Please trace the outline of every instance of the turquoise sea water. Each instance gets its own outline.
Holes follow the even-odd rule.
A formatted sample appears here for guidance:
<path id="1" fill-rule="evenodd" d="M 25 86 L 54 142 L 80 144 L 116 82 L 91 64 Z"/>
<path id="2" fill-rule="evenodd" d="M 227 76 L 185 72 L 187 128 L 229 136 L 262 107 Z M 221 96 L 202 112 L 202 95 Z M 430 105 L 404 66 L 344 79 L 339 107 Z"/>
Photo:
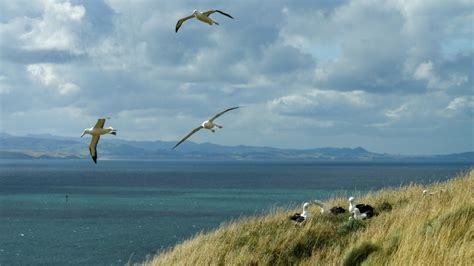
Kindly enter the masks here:
<path id="1" fill-rule="evenodd" d="M 272 208 L 297 206 L 309 199 L 324 199 L 334 196 L 347 196 L 388 186 L 398 186 L 411 183 L 427 183 L 444 180 L 472 166 L 465 164 L 364 164 L 360 163 L 336 164 L 281 162 L 197 162 L 101 160 L 96 166 L 88 160 L 0 160 L 0 265 L 46 264 L 51 265 L 79 264 L 86 265 L 122 265 L 128 262 L 139 262 L 201 231 L 212 230 L 222 223 L 245 216 L 269 212 Z"/>

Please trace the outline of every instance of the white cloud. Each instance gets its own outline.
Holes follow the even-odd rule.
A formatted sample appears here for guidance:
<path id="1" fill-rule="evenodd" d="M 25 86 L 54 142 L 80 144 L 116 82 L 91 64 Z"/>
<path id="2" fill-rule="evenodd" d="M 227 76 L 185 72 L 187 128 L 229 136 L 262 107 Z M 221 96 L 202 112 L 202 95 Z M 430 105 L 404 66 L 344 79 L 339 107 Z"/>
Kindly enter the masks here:
<path id="1" fill-rule="evenodd" d="M 283 114 L 299 116 L 312 115 L 322 115 L 330 117 L 351 111 L 368 109 L 373 107 L 372 101 L 373 97 L 369 94 L 362 91 L 354 91 L 344 92 L 329 90 L 322 90 L 314 89 L 298 94 L 288 95 L 274 99 L 268 102 L 268 105 L 272 110 Z"/>
<path id="2" fill-rule="evenodd" d="M 402 117 L 408 115 L 409 113 L 408 105 L 405 103 L 398 107 L 397 108 L 385 111 L 385 115 L 392 120 L 398 120 Z"/>
<path id="3" fill-rule="evenodd" d="M 460 112 L 466 112 L 470 114 L 472 120 L 472 115 L 474 112 L 474 96 L 465 96 L 461 97 L 457 97 L 450 101 L 448 105 L 447 105 L 445 109 L 446 113 L 448 116 L 452 116 Z"/>
<path id="4" fill-rule="evenodd" d="M 436 82 L 437 80 L 437 76 L 436 78 L 433 72 L 433 63 L 430 61 L 426 62 L 424 62 L 419 65 L 416 70 L 414 74 L 414 77 L 417 79 L 425 79 L 429 81 L 430 82 Z"/>
<path id="5" fill-rule="evenodd" d="M 468 82 L 468 76 L 456 73 L 450 73 L 448 77 L 444 79 L 440 78 L 435 72 L 432 60 L 426 62 L 422 62 L 416 69 L 414 74 L 414 78 L 418 80 L 426 80 L 428 84 L 427 83 L 428 88 L 435 89 L 447 89 L 454 86 L 460 86 Z"/>
<path id="6" fill-rule="evenodd" d="M 32 78 L 39 81 L 46 87 L 55 89 L 60 95 L 66 95 L 78 93 L 80 91 L 80 87 L 73 83 L 65 81 L 63 77 L 56 73 L 55 66 L 51 64 L 33 64 L 27 66 L 27 70 Z"/>
<path id="7" fill-rule="evenodd" d="M 9 42 L 3 42 L 2 46 L 12 49 L 23 49 L 31 51 L 50 49 L 65 51 L 69 51 L 76 54 L 80 54 L 84 52 L 80 44 L 82 31 L 86 30 L 81 24 L 86 11 L 84 7 L 80 5 L 74 5 L 67 1 L 60 1 L 49 0 L 45 1 L 34 1 L 30 8 L 36 8 L 38 13 L 41 12 L 41 16 L 18 16 L 1 25 L 0 30 L 0 36 L 8 38 Z M 17 12 L 19 11 L 15 8 L 11 8 Z"/>
<path id="8" fill-rule="evenodd" d="M 2 116 L 2 122 L 3 126 L 2 130 L 6 129 L 13 134 L 32 134 L 32 132 L 39 134 L 51 134 L 75 136 L 79 137 L 80 131 L 81 133 L 84 128 L 92 126 L 90 121 L 96 121 L 96 117 L 85 114 L 82 109 L 74 107 L 56 107 L 48 109 L 41 109 L 30 111 L 19 111 L 11 113 L 11 116 Z M 54 132 L 50 131 L 55 128 Z"/>
<path id="9" fill-rule="evenodd" d="M 465 85 L 468 81 L 468 77 L 465 73 L 450 70 L 446 71 L 443 54 L 443 47 L 455 40 L 466 40 L 465 44 L 472 43 L 473 30 L 470 26 L 473 16 L 473 6 L 462 0 L 446 2 L 433 0 L 415 1 L 347 1 L 329 10 L 318 7 L 300 8 L 296 6 L 285 7 L 282 15 L 287 21 L 280 32 L 280 37 L 284 43 L 291 45 L 315 56 L 319 61 L 315 75 L 318 86 L 341 90 L 363 90 L 377 92 L 388 92 L 410 90 L 415 93 L 428 88 L 446 89 Z M 420 86 L 419 78 L 413 76 L 419 67 L 431 62 L 433 71 L 427 86 Z M 457 48 L 457 52 L 469 50 L 473 50 L 464 44 L 464 50 Z"/>
<path id="10" fill-rule="evenodd" d="M 80 87 L 77 85 L 73 83 L 69 83 L 63 83 L 58 85 L 58 90 L 61 95 L 74 94 L 79 92 L 80 91 Z"/>
<path id="11" fill-rule="evenodd" d="M 44 86 L 49 86 L 58 82 L 58 79 L 54 72 L 52 64 L 33 64 L 27 66 L 27 69 L 31 76 L 32 77 L 37 80 L 41 82 Z"/>
<path id="12" fill-rule="evenodd" d="M 227 130 L 210 138 L 207 134 L 198 135 L 193 140 L 237 145 L 244 144 L 297 147 L 329 146 L 354 143 L 387 152 L 419 149 L 443 151 L 446 147 L 437 142 L 431 145 L 427 141 L 437 136 L 452 137 L 453 132 L 466 132 L 472 101 L 472 32 L 473 5 L 465 1 L 381 1 L 365 0 L 292 2 L 277 0 L 268 3 L 256 1 L 232 1 L 219 3 L 217 7 L 232 14 L 236 19 L 215 17 L 222 24 L 211 27 L 193 20 L 178 33 L 174 33 L 175 19 L 190 13 L 190 1 L 146 1 L 134 2 L 108 0 L 104 1 L 32 1 L 30 5 L 21 5 L 14 1 L 0 1 L 0 34 L 2 118 L 14 113 L 24 113 L 22 123 L 35 123 L 57 115 L 47 111 L 56 108 L 80 109 L 84 120 L 95 120 L 97 116 L 112 116 L 114 125 L 124 128 L 131 124 L 141 128 L 141 132 L 127 131 L 121 137 L 132 139 L 173 139 L 189 130 L 189 124 L 198 123 L 217 110 L 236 105 L 246 106 L 237 112 L 223 118 Z M 52 124 L 47 128 L 53 133 L 77 134 Z M 453 145 L 453 149 L 462 150 L 468 137 L 467 133 Z M 404 143 L 408 137 L 414 143 L 422 138 L 426 145 L 415 148 Z M 21 128 L 17 121 L 4 119 L 9 129 Z M 194 8 L 203 9 L 210 7 L 208 2 Z M 92 122 L 84 121 L 86 127 Z"/>

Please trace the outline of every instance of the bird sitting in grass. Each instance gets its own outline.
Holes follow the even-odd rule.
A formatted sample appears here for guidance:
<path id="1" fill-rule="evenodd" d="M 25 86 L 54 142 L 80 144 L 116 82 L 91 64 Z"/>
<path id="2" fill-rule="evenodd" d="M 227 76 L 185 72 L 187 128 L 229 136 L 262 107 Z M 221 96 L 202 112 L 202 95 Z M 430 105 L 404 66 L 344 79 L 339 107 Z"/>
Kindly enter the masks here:
<path id="1" fill-rule="evenodd" d="M 374 214 L 374 209 L 372 206 L 365 204 L 354 204 L 354 197 L 350 197 L 349 200 L 349 212 L 353 214 L 356 208 L 361 214 L 365 214 L 366 218 L 371 218 Z"/>
<path id="2" fill-rule="evenodd" d="M 361 213 L 359 209 L 358 208 L 354 208 L 352 215 L 349 218 L 349 220 L 355 219 L 356 220 L 364 220 L 368 218 L 369 218 L 367 214 L 368 213 Z"/>
<path id="3" fill-rule="evenodd" d="M 309 214 L 308 208 L 310 204 L 307 202 L 306 201 L 303 205 L 303 212 L 301 213 L 296 213 L 289 217 L 289 219 L 294 221 L 298 224 L 301 224 L 306 221 L 306 220 L 310 218 L 310 212 Z"/>

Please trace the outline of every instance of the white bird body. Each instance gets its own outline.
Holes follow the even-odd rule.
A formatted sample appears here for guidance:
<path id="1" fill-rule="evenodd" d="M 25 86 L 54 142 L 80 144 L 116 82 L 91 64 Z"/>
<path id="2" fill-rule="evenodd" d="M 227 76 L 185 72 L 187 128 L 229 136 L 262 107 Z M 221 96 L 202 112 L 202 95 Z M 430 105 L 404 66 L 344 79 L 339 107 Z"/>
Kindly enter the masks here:
<path id="1" fill-rule="evenodd" d="M 84 130 L 83 135 L 85 134 L 89 134 L 93 136 L 98 136 L 102 135 L 109 134 L 112 132 L 117 131 L 111 127 L 105 128 L 92 128 L 94 127 L 87 129 Z"/>
<path id="2" fill-rule="evenodd" d="M 358 208 L 354 208 L 353 210 L 353 218 L 356 220 L 363 220 L 368 218 L 366 217 L 368 217 L 366 213 L 360 213 L 359 209 Z M 352 216 L 350 217 L 351 219 L 352 217 Z"/>
<path id="3" fill-rule="evenodd" d="M 208 120 L 207 120 L 205 121 L 200 125 L 205 129 L 211 130 L 215 127 L 223 128 L 220 126 L 219 126 Z"/>
<path id="4" fill-rule="evenodd" d="M 349 201 L 349 212 L 352 213 L 354 212 L 355 206 L 353 203 L 354 199 L 354 197 L 350 197 L 348 201 Z"/>
<path id="5" fill-rule="evenodd" d="M 96 162 L 97 164 L 97 145 L 99 141 L 101 135 L 109 134 L 116 135 L 116 131 L 114 128 L 110 127 L 104 128 L 104 126 L 106 119 L 104 118 L 99 118 L 95 126 L 90 128 L 86 128 L 83 132 L 81 136 L 82 137 L 86 134 L 88 134 L 92 136 L 91 142 L 89 146 L 89 148 L 90 154 L 95 164 Z"/>
<path id="6" fill-rule="evenodd" d="M 310 212 L 309 213 L 308 208 L 310 204 L 306 202 L 307 203 L 304 203 L 303 207 L 303 211 L 301 215 L 301 216 L 305 218 L 305 220 L 311 217 Z"/>
<path id="7" fill-rule="evenodd" d="M 194 10 L 193 13 L 194 17 L 197 19 L 210 25 L 216 24 L 219 25 L 218 23 L 214 21 L 208 16 L 207 16 L 200 12 L 196 10 Z"/>

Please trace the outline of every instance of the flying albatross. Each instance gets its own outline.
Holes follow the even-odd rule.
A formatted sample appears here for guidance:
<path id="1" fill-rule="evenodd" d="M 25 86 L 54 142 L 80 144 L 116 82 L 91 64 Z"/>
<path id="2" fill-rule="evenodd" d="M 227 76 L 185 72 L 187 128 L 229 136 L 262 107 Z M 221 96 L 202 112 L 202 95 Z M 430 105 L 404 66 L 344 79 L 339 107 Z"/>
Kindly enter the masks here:
<path id="1" fill-rule="evenodd" d="M 215 132 L 214 127 L 221 128 L 222 128 L 222 126 L 215 124 L 214 121 L 216 119 L 225 113 L 232 110 L 239 108 L 239 106 L 235 107 L 233 107 L 225 110 L 217 114 L 213 117 L 210 119 L 205 121 L 198 127 L 194 129 L 176 144 L 173 148 L 174 149 L 183 142 L 187 139 L 192 135 L 201 129 L 207 129 L 213 131 L 211 132 Z"/>
<path id="2" fill-rule="evenodd" d="M 355 208 L 361 214 L 365 214 L 366 218 L 369 218 L 373 216 L 374 214 L 374 210 L 372 206 L 364 204 L 354 204 L 354 197 L 350 197 L 349 200 L 349 212 L 355 214 Z"/>
<path id="3" fill-rule="evenodd" d="M 308 210 L 310 203 L 306 202 L 303 205 L 303 212 L 301 213 L 296 213 L 289 217 L 289 219 L 294 221 L 298 223 L 301 223 L 305 221 L 309 218 L 310 218 L 310 214 Z"/>
<path id="4" fill-rule="evenodd" d="M 96 163 L 97 165 L 97 145 L 101 135 L 109 134 L 116 135 L 116 130 L 111 127 L 105 128 L 104 127 L 104 123 L 105 125 L 106 118 L 99 118 L 96 123 L 94 127 L 90 128 L 86 128 L 83 132 L 81 136 L 81 138 L 86 134 L 90 134 L 92 137 L 89 147 L 90 154 L 95 164 Z"/>
<path id="5" fill-rule="evenodd" d="M 318 200 L 314 200 L 313 203 L 320 207 L 321 211 L 321 214 L 330 213 L 337 215 L 338 214 L 345 213 L 346 210 L 343 208 L 339 206 L 334 206 L 336 207 L 329 208 L 329 206 L 322 202 Z"/>
<path id="6" fill-rule="evenodd" d="M 230 15 L 226 13 L 219 10 L 211 10 L 203 12 L 202 13 L 196 10 L 195 9 L 191 15 L 183 18 L 179 20 L 178 21 L 176 25 L 175 32 L 178 32 L 179 29 L 184 22 L 195 17 L 197 19 L 201 21 L 210 25 L 214 24 L 218 25 L 220 24 L 213 20 L 208 16 L 216 12 L 233 19 L 234 18 Z"/>

